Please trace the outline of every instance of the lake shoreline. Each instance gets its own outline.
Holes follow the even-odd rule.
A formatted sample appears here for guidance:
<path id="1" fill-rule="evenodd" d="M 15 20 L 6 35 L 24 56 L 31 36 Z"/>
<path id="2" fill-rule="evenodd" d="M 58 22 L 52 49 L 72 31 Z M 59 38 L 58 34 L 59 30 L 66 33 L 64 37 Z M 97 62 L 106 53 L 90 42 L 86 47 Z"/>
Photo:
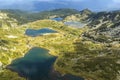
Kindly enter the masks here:
<path id="1" fill-rule="evenodd" d="M 57 57 L 55 55 L 52 55 L 52 53 L 50 52 L 51 51 L 45 48 L 41 48 L 41 47 L 36 47 L 42 49 L 46 50 L 48 52 L 49 55 L 52 55 L 55 58 L 55 61 L 51 64 L 51 66 L 49 66 L 49 71 L 48 71 L 49 73 L 48 73 L 48 78 L 51 78 L 49 80 L 56 80 L 57 78 L 60 78 L 60 79 L 65 80 L 67 78 L 68 79 L 71 75 L 73 78 L 76 78 L 76 76 L 74 76 L 70 74 L 61 74 L 61 73 L 55 70 L 55 66 L 54 66 L 55 61 L 56 61 Z M 6 69 L 10 70 L 11 71 L 16 73 L 18 73 L 19 76 L 25 78 L 25 79 L 28 79 L 28 77 L 27 78 L 25 74 L 16 69 L 18 69 L 13 66 L 13 65 L 15 65 L 14 63 L 6 66 Z M 77 80 L 84 80 L 79 77 L 77 77 L 77 78 L 80 78 L 80 79 Z M 44 80 L 44 76 L 42 80 Z M 27 53 L 25 55 L 29 53 Z M 69 76 L 68 78 L 67 76 Z M 30 52 L 28 51 L 28 52 Z M 49 63 L 49 61 L 48 62 Z M 66 76 L 66 75 L 68 75 Z M 31 79 L 30 80 L 31 80 Z M 47 80 L 47 79 L 46 80 Z"/>

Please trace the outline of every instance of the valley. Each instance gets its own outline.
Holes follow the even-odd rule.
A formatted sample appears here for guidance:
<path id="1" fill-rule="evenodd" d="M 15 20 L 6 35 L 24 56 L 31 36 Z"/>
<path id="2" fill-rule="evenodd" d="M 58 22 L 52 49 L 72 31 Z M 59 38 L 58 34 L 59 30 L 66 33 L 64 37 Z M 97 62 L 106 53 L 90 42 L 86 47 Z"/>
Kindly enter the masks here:
<path id="1" fill-rule="evenodd" d="M 43 48 L 49 50 L 49 54 L 57 57 L 56 61 L 52 65 L 55 71 L 57 71 L 64 76 L 65 75 L 69 74 L 74 75 L 74 76 L 83 78 L 86 80 L 119 80 L 120 74 L 120 52 L 119 31 L 119 12 L 105 13 L 99 12 L 101 13 L 95 13 L 87 9 L 83 10 L 84 11 L 79 11 L 71 9 L 56 9 L 58 10 L 54 10 L 50 11 L 51 15 L 47 15 L 48 11 L 40 13 L 37 15 L 42 15 L 42 18 L 35 19 L 38 17 L 32 18 L 33 16 L 28 19 L 26 17 L 19 19 L 19 17 L 14 17 L 19 14 L 18 13 L 13 15 L 8 11 L 3 13 L 3 12 L 0 13 L 5 15 L 0 15 L 2 17 L 6 17 L 5 19 L 1 19 L 2 26 L 0 28 L 0 76 L 0 80 L 25 80 L 25 77 L 21 77 L 15 72 L 5 68 L 9 65 L 16 59 L 24 58 L 28 51 L 33 48 L 36 47 Z M 32 36 L 26 35 L 26 30 L 29 30 L 28 29 L 36 31 L 43 29 L 47 29 L 55 31 L 57 31 L 57 33 L 47 34 L 41 35 L 38 33 L 34 33 L 38 35 Z M 79 22 L 77 23 L 73 25 L 77 25 L 77 27 L 72 25 L 66 25 L 63 23 L 69 21 L 73 21 Z M 52 20 L 51 21 L 51 17 L 59 18 L 63 18 L 63 20 L 58 21 Z M 65 12 L 69 12 L 69 14 L 64 14 Z M 23 16 L 29 16 L 27 13 Z M 46 14 L 44 18 L 42 13 Z M 68 78 L 68 80 L 74 80 L 74 78 L 72 79 Z M 65 80 L 64 77 L 60 80 Z M 80 25 L 78 23 L 85 23 Z M 12 15 L 12 19 L 10 16 L 8 15 Z M 75 80 L 81 80 L 79 78 Z M 106 18 L 106 16 L 110 16 L 109 17 Z M 7 25 L 9 24 L 13 26 L 11 26 Z M 58 11 L 62 11 L 61 13 Z M 24 24 L 24 20 L 26 21 Z M 29 14 L 32 15 L 34 14 Z M 24 15 L 19 15 L 22 16 Z M 32 60 L 31 58 L 30 61 Z M 28 73 L 31 74 L 33 73 Z"/>

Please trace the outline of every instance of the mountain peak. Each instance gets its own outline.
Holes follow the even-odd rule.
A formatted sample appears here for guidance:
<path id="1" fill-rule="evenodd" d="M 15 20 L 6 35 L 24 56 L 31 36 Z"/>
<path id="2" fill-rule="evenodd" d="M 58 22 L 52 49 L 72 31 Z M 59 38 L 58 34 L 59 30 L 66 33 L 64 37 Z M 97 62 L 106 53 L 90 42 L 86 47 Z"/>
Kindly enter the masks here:
<path id="1" fill-rule="evenodd" d="M 81 14 L 92 14 L 93 12 L 87 8 L 85 9 L 79 12 L 81 12 Z"/>

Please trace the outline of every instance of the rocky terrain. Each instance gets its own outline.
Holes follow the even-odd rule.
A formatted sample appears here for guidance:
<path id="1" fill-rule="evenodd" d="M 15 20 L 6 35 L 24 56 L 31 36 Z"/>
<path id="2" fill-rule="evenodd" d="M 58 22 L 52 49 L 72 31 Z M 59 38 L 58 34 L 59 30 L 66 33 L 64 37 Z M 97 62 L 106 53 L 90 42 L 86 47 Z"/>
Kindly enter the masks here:
<path id="1" fill-rule="evenodd" d="M 86 23 L 88 28 L 88 32 L 87 30 L 83 35 L 85 37 L 97 42 L 108 42 L 106 43 L 119 42 L 120 40 L 119 36 L 120 38 L 120 13 L 119 9 L 118 11 L 102 12 L 93 12 L 87 9 L 83 10 L 79 12 L 81 13 L 73 15 L 69 16 L 66 17 L 65 20 L 74 21 L 78 21 Z"/>
<path id="2" fill-rule="evenodd" d="M 112 11 L 110 12 L 104 12 L 94 13 L 90 19 L 89 18 L 90 23 L 87 25 L 89 28 L 89 30 L 83 34 L 85 35 L 83 36 L 87 37 L 92 40 L 99 42 L 112 43 L 114 44 L 115 42 L 118 43 L 120 42 L 120 11 Z"/>

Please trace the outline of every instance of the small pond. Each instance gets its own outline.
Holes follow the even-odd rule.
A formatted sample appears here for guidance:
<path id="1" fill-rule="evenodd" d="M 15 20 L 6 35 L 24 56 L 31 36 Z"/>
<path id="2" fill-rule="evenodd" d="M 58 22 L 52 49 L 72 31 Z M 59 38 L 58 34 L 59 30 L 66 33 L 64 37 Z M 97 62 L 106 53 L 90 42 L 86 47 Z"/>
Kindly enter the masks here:
<path id="1" fill-rule="evenodd" d="M 36 47 L 32 48 L 32 49 L 28 51 L 24 57 L 17 59 L 14 60 L 14 62 L 13 60 L 11 64 L 7 66 L 7 68 L 16 72 L 20 74 L 18 75 L 25 77 L 26 79 L 33 80 L 40 80 L 44 78 L 48 78 L 49 77 L 48 74 L 49 73 L 51 68 L 52 68 L 52 66 L 56 59 L 57 58 L 53 56 L 48 53 L 49 51 L 45 49 Z"/>
<path id="2" fill-rule="evenodd" d="M 54 18 L 51 18 L 51 20 L 60 21 L 64 20 L 62 19 L 64 18 L 58 17 Z"/>
<path id="3" fill-rule="evenodd" d="M 68 22 L 64 22 L 64 24 L 70 26 L 78 28 L 81 28 L 85 26 L 85 24 L 80 22 L 74 21 L 66 21 Z"/>
<path id="4" fill-rule="evenodd" d="M 47 28 L 43 28 L 41 29 L 36 30 L 32 29 L 27 29 L 25 33 L 27 36 L 31 36 L 34 37 L 42 35 L 49 33 L 57 33 L 57 31 Z"/>

